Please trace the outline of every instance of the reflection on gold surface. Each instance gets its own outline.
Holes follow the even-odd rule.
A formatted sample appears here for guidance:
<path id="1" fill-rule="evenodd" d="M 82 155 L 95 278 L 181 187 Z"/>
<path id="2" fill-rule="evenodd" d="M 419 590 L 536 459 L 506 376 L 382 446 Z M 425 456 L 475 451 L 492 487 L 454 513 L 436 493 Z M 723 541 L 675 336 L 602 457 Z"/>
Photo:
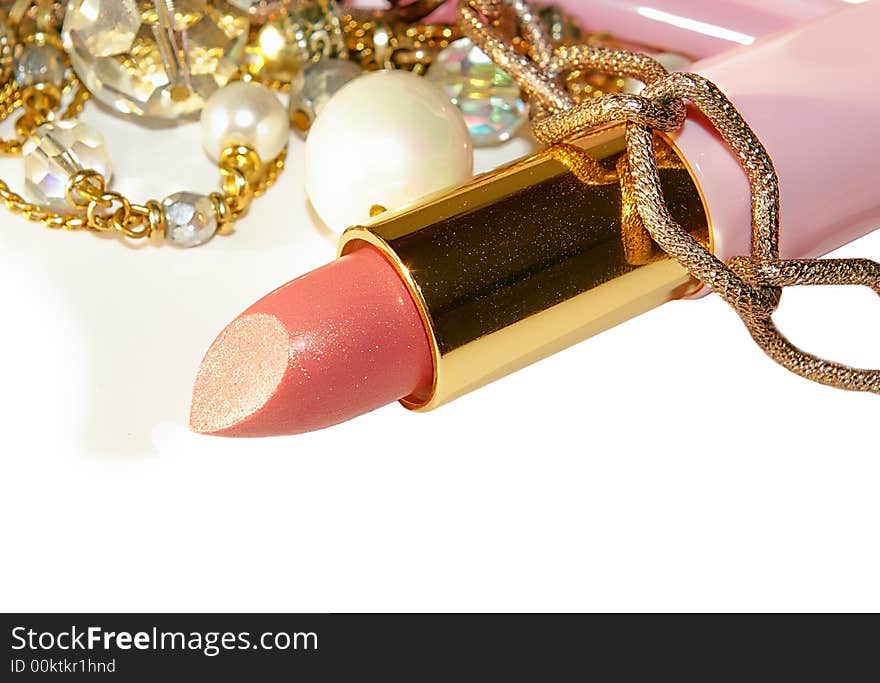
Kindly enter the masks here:
<path id="1" fill-rule="evenodd" d="M 597 131 L 574 144 L 557 146 L 479 177 L 465 186 L 432 196 L 416 207 L 382 215 L 369 226 L 352 228 L 343 235 L 339 251 L 344 254 L 367 242 L 379 247 L 401 272 L 419 304 L 434 347 L 435 383 L 429 395 L 408 397 L 403 403 L 412 409 L 433 407 L 663 303 L 694 291 L 690 275 L 655 246 L 635 212 L 625 158 L 622 126 Z M 657 138 L 662 184 L 673 217 L 703 241 L 709 239 L 706 214 L 695 184 L 674 151 Z"/>

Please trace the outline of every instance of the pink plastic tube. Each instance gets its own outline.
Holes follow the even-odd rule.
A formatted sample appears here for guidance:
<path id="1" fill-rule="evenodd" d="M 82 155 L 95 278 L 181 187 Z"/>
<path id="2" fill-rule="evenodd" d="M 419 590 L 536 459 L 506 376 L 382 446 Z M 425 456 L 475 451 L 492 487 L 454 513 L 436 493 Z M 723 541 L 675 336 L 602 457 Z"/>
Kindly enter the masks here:
<path id="1" fill-rule="evenodd" d="M 750 45 L 759 37 L 785 29 L 847 5 L 844 0 L 555 0 L 551 3 L 560 5 L 591 30 L 610 33 L 622 40 L 685 54 L 698 58 L 706 57 L 740 45 Z M 455 3 L 450 1 L 431 17 L 439 21 L 454 21 Z M 545 0 L 535 4 L 552 4 Z"/>
<path id="2" fill-rule="evenodd" d="M 828 252 L 880 226 L 880 136 L 876 133 L 880 115 L 880 55 L 875 44 L 880 23 L 880 2 L 875 1 L 837 11 L 787 33 L 769 37 L 751 48 L 744 48 L 696 63 L 691 69 L 711 80 L 732 100 L 768 150 L 779 176 L 781 197 L 781 252 L 784 257 L 814 257 Z M 675 140 L 690 164 L 708 205 L 716 255 L 723 259 L 750 252 L 749 186 L 736 160 L 706 121 L 691 115 Z"/>

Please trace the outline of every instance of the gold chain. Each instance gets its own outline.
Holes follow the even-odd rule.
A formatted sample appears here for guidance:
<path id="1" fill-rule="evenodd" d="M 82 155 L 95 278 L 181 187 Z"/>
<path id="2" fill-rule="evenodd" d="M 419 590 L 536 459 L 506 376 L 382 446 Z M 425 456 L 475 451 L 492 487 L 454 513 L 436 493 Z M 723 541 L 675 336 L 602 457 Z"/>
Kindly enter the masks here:
<path id="1" fill-rule="evenodd" d="M 220 227 L 219 234 L 229 234 L 232 224 L 246 212 L 253 199 L 262 195 L 274 184 L 284 167 L 286 156 L 286 148 L 269 164 L 263 165 L 254 151 L 243 145 L 226 149 L 219 162 L 222 180 L 222 192 L 214 192 L 209 195 L 215 207 Z"/>
<path id="2" fill-rule="evenodd" d="M 124 237 L 137 240 L 163 234 L 165 222 L 163 208 L 157 200 L 150 200 L 142 204 L 134 203 L 120 193 L 107 189 L 104 177 L 90 168 L 75 173 L 69 180 L 66 193 L 69 203 L 79 212 L 58 212 L 29 201 L 11 189 L 5 181 L 0 178 L 0 199 L 9 211 L 50 228 L 70 231 L 87 230 L 98 232 L 114 231 Z M 263 165 L 253 150 L 240 146 L 226 150 L 220 162 L 220 169 L 223 180 L 223 192 L 209 195 L 217 210 L 219 234 L 230 234 L 232 223 L 246 212 L 253 198 L 260 196 L 274 183 L 284 166 L 286 150 L 268 164 Z M 73 96 L 59 117 L 64 120 L 72 119 L 81 113 L 89 95 L 86 88 L 72 78 Z M 7 118 L 22 102 L 19 87 L 8 84 L 0 92 L 0 120 Z M 45 118 L 45 113 L 30 108 L 17 122 L 17 130 L 23 135 L 30 134 Z M 0 140 L 0 153 L 16 155 L 21 153 L 22 140 Z"/>
<path id="3" fill-rule="evenodd" d="M 864 285 L 880 294 L 880 263 L 866 259 L 780 259 L 779 254 L 779 191 L 777 173 L 763 145 L 727 97 L 711 82 L 697 74 L 669 73 L 648 55 L 585 45 L 553 48 L 541 25 L 523 0 L 461 0 L 458 6 L 459 21 L 464 33 L 531 94 L 534 110 L 533 128 L 537 138 L 547 144 L 559 143 L 597 127 L 614 122 L 626 121 L 627 155 L 633 182 L 634 202 L 643 223 L 653 240 L 691 273 L 693 277 L 720 295 L 740 316 L 756 343 L 776 362 L 796 374 L 819 383 L 848 390 L 880 393 L 880 370 L 854 368 L 806 353 L 791 343 L 778 329 L 771 318 L 779 303 L 783 287 L 795 285 Z M 685 99 L 705 115 L 739 161 L 750 183 L 752 214 L 752 253 L 722 262 L 672 219 L 661 187 L 652 129 L 668 132 L 682 126 L 686 115 Z M 560 84 L 566 73 L 579 69 L 595 69 L 642 80 L 647 86 L 641 95 L 612 94 L 578 104 Z M 506 11 L 512 12 L 529 45 L 531 59 L 517 52 L 495 27 L 499 17 Z"/>

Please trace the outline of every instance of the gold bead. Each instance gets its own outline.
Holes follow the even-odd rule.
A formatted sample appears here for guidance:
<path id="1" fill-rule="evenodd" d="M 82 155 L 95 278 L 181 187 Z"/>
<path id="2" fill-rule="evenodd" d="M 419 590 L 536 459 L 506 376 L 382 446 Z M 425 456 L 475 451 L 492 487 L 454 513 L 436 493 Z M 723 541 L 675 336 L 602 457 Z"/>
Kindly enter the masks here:
<path id="1" fill-rule="evenodd" d="M 148 213 L 149 229 L 150 241 L 155 245 L 161 244 L 165 238 L 166 223 L 164 211 L 161 203 L 156 200 L 150 200 L 145 203 Z"/>

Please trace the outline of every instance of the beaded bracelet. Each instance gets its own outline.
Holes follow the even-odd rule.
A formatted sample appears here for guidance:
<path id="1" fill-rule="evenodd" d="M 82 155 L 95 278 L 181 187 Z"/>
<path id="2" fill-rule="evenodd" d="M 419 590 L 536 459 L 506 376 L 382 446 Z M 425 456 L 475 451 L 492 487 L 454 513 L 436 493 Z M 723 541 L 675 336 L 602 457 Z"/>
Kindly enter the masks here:
<path id="1" fill-rule="evenodd" d="M 15 138 L 0 140 L 0 153 L 23 156 L 26 179 L 24 197 L 0 179 L 0 199 L 9 210 L 48 228 L 112 233 L 128 239 L 190 247 L 204 244 L 216 234 L 228 235 L 254 199 L 264 193 L 283 171 L 290 128 L 304 136 L 330 96 L 367 70 L 394 69 L 429 75 L 469 117 L 469 133 L 475 144 L 492 144 L 508 138 L 527 118 L 527 109 L 517 86 L 483 56 L 485 66 L 473 54 L 482 55 L 454 26 L 421 22 L 444 0 L 418 0 L 405 5 L 393 0 L 388 11 L 340 9 L 327 0 L 0 0 L 0 122 L 14 115 Z M 91 96 L 127 118 L 186 122 L 200 116 L 203 145 L 220 172 L 220 190 L 206 195 L 184 191 L 138 203 L 111 189 L 112 164 L 101 133 L 77 118 Z M 623 82 L 594 74 L 573 74 L 572 91 L 586 97 L 621 88 Z M 487 99 L 462 97 L 462 64 L 493 71 L 478 76 L 492 88 Z M 546 7 L 542 15 L 553 33 L 583 41 L 582 30 L 554 7 Z M 289 95 L 289 110 L 279 101 L 279 92 Z M 443 66 L 428 71 L 436 59 Z"/>

